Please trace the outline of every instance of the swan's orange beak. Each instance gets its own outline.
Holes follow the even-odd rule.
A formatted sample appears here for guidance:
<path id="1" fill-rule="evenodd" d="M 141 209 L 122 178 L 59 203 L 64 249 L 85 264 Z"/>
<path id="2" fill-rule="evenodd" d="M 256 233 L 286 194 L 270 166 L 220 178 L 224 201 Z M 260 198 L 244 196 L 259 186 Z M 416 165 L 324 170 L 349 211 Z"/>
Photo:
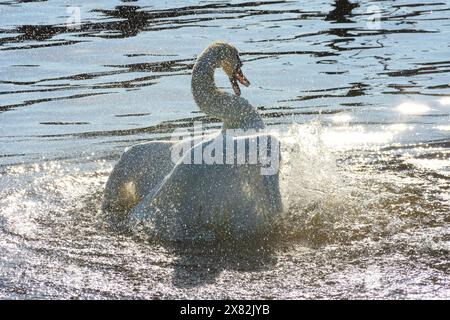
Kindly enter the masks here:
<path id="1" fill-rule="evenodd" d="M 250 83 L 247 78 L 243 75 L 241 68 L 239 67 L 234 74 L 230 79 L 234 93 L 238 96 L 240 96 L 241 92 L 241 91 L 237 82 L 238 81 L 243 85 L 247 87 L 251 84 Z"/>
<path id="2" fill-rule="evenodd" d="M 235 75 L 236 79 L 242 84 L 247 87 L 251 84 L 250 83 L 247 78 L 243 75 L 241 68 L 238 68 L 238 69 Z"/>

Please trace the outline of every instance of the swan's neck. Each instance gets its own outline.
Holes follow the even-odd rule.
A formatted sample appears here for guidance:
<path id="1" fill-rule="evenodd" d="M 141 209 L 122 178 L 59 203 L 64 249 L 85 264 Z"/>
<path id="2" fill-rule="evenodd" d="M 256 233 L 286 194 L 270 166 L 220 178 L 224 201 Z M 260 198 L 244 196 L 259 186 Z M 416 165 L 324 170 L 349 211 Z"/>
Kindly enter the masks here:
<path id="1" fill-rule="evenodd" d="M 211 52 L 204 52 L 198 59 L 193 69 L 192 78 L 192 90 L 195 101 L 199 107 L 202 111 L 207 112 L 208 107 L 213 100 L 219 95 L 221 91 L 216 87 L 214 77 L 215 69 L 220 66 L 218 59 L 217 60 Z"/>
<path id="2" fill-rule="evenodd" d="M 222 120 L 224 129 L 234 128 L 255 129 L 260 129 L 264 127 L 262 119 L 257 110 L 250 105 L 246 100 L 240 97 L 229 94 L 217 88 L 215 84 L 214 75 L 216 69 L 220 67 L 220 62 L 217 53 L 212 50 L 207 50 L 199 57 L 193 69 L 192 80 L 192 92 L 196 103 L 201 111 L 212 117 Z"/>

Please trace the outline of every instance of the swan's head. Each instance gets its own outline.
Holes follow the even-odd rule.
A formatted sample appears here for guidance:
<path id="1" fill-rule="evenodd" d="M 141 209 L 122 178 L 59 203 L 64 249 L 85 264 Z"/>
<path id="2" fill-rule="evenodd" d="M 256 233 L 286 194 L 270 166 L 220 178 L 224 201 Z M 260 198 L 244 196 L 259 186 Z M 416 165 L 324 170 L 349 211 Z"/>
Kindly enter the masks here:
<path id="1" fill-rule="evenodd" d="M 220 66 L 228 76 L 235 94 L 239 96 L 241 93 L 238 83 L 238 81 L 245 86 L 247 87 L 251 84 L 243 74 L 241 67 L 242 67 L 242 63 L 239 56 L 238 50 L 233 46 L 227 43 L 221 42 L 216 42 L 211 46 L 217 53 L 219 57 Z"/>

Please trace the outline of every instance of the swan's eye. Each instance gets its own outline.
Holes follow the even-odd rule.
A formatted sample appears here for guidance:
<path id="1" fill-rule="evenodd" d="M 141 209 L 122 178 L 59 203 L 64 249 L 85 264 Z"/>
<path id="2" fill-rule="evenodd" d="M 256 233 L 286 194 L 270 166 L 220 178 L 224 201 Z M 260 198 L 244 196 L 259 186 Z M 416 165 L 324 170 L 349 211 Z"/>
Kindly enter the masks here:
<path id="1" fill-rule="evenodd" d="M 237 58 L 238 64 L 237 62 L 238 67 L 242 67 L 243 63 L 242 65 L 242 61 L 241 61 L 239 56 L 237 56 Z"/>

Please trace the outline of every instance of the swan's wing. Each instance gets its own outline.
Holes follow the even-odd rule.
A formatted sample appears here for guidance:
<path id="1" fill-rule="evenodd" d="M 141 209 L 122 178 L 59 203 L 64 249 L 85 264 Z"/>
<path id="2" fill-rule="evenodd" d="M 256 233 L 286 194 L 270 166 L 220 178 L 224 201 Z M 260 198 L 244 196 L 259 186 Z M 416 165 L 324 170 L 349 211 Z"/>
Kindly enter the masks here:
<path id="1" fill-rule="evenodd" d="M 135 145 L 125 151 L 113 169 L 106 184 L 104 194 L 102 206 L 103 211 L 117 211 L 122 212 L 130 209 L 151 189 L 164 178 L 174 165 L 171 161 L 171 154 L 170 150 L 173 144 L 171 141 L 156 141 L 148 143 Z"/>

